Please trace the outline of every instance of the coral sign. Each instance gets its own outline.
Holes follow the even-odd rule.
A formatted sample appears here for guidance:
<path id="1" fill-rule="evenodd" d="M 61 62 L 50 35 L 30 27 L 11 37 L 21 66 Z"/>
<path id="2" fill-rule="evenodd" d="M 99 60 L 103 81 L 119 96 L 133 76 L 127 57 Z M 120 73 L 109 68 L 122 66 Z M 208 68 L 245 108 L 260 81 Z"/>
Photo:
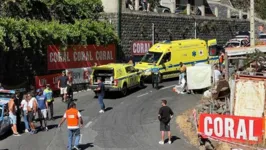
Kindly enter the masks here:
<path id="1" fill-rule="evenodd" d="M 264 127 L 263 122 L 264 124 L 264 118 L 253 117 L 233 116 L 228 115 L 206 114 L 202 114 L 200 115 L 199 126 L 199 133 L 204 137 L 211 137 L 217 139 L 239 142 L 243 142 L 256 143 L 260 142 L 262 139 Z"/>

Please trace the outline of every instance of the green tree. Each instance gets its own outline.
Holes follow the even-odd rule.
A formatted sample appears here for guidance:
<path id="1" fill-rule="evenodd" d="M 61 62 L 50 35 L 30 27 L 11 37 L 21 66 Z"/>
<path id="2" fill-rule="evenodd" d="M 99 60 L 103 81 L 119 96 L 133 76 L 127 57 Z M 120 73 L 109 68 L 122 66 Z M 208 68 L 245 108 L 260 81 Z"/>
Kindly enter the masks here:
<path id="1" fill-rule="evenodd" d="M 46 57 L 47 45 L 55 44 L 64 47 L 77 44 L 82 45 L 92 44 L 105 45 L 112 43 L 117 43 L 118 38 L 114 29 L 113 26 L 108 23 L 101 14 L 103 11 L 101 0 L 2 0 L 0 3 L 0 58 L 1 62 L 0 67 L 0 81 L 5 81 L 9 84 L 22 82 L 26 80 L 32 80 L 34 75 L 47 74 L 47 59 Z"/>
<path id="2" fill-rule="evenodd" d="M 258 16 L 259 17 L 263 19 L 266 19 L 266 10 L 265 12 L 266 4 L 266 0 L 255 0 L 255 11 Z M 249 10 L 250 6 L 250 0 L 231 0 L 232 5 L 236 8 L 239 9 L 241 9 L 245 11 Z"/>

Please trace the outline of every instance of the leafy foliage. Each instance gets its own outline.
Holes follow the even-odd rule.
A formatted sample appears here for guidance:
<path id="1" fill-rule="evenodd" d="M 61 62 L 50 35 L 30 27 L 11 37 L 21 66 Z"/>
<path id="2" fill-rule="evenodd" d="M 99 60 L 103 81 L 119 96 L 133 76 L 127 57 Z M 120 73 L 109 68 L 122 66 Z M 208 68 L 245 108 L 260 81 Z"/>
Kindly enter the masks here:
<path id="1" fill-rule="evenodd" d="M 255 11 L 259 17 L 263 18 L 261 19 L 266 19 L 266 10 L 265 12 L 266 5 L 266 0 L 255 0 Z M 249 10 L 250 6 L 250 0 L 231 0 L 232 5 L 237 8 L 240 9 L 245 10 L 245 11 Z"/>
<path id="2" fill-rule="evenodd" d="M 20 18 L 29 19 L 47 20 L 49 21 L 54 20 L 58 20 L 62 23 L 74 23 L 75 18 L 76 19 L 98 19 L 100 16 L 99 12 L 103 12 L 103 8 L 102 4 L 100 0 L 18 0 L 14 1 L 8 0 L 10 1 L 0 1 L 0 8 L 1 16 L 4 17 Z"/>
<path id="3" fill-rule="evenodd" d="M 98 44 L 105 45 L 118 42 L 118 38 L 114 29 L 108 22 L 102 19 L 101 12 L 103 12 L 103 8 L 101 0 L 0 0 L 0 62 L 0 81 L 4 84 L 18 84 L 26 81 L 32 84 L 33 76 L 47 74 L 52 72 L 47 71 L 47 56 L 46 58 L 47 45 L 55 44 L 64 47 L 68 45 L 75 45 Z"/>
<path id="4" fill-rule="evenodd" d="M 99 21 L 100 14 L 103 10 L 103 8 L 100 0 L 14 0 L 0 1 L 0 11 L 2 18 L 0 18 L 0 45 L 2 49 L 7 50 L 26 49 L 30 48 L 33 50 L 39 50 L 45 48 L 46 45 L 53 44 L 58 44 L 64 46 L 71 44 L 104 44 L 115 43 L 118 39 L 114 31 L 112 26 L 105 21 Z"/>
<path id="5" fill-rule="evenodd" d="M 47 45 L 55 44 L 65 46 L 69 44 L 80 44 L 84 45 L 89 44 L 107 44 L 116 42 L 118 40 L 115 34 L 111 25 L 104 21 L 98 22 L 87 19 L 83 20 L 76 20 L 74 24 L 61 24 L 57 21 L 48 22 L 46 21 L 31 20 L 27 21 L 24 19 L 18 19 L 18 20 L 11 18 L 0 18 L 0 45 L 3 49 L 8 50 L 14 50 L 22 48 L 27 49 L 29 48 L 38 50 L 43 48 Z"/>

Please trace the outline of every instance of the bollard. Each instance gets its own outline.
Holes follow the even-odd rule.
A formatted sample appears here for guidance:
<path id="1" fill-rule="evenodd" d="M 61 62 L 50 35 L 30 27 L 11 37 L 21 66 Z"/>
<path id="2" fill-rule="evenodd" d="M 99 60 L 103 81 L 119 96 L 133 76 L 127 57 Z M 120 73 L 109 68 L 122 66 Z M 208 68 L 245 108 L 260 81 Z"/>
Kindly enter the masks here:
<path id="1" fill-rule="evenodd" d="M 191 5 L 189 4 L 187 4 L 187 15 L 191 15 Z"/>
<path id="2" fill-rule="evenodd" d="M 215 16 L 218 17 L 219 17 L 218 7 L 215 7 Z"/>
<path id="3" fill-rule="evenodd" d="M 201 16 L 205 16 L 205 6 L 203 4 L 201 7 Z"/>
<path id="4" fill-rule="evenodd" d="M 139 10 L 139 0 L 135 0 L 135 10 Z"/>
<path id="5" fill-rule="evenodd" d="M 229 7 L 227 10 L 227 18 L 231 18 L 231 11 Z"/>
<path id="6" fill-rule="evenodd" d="M 240 9 L 239 14 L 239 19 L 243 19 L 242 9 L 241 11 Z"/>
<path id="7" fill-rule="evenodd" d="M 176 11 L 176 2 L 177 1 L 173 0 L 171 2 L 171 13 L 175 13 Z"/>

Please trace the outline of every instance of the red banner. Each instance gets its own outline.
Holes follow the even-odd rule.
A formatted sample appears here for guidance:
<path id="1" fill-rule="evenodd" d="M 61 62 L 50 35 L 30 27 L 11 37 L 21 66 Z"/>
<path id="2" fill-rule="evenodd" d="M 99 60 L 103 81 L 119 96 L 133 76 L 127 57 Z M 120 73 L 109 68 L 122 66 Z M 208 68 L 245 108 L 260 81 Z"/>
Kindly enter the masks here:
<path id="1" fill-rule="evenodd" d="M 133 56 L 138 55 L 145 55 L 148 51 L 152 45 L 152 42 L 150 41 L 135 41 L 134 43 L 133 41 L 132 48 L 132 54 Z"/>
<path id="2" fill-rule="evenodd" d="M 116 58 L 116 56 L 115 52 L 116 48 L 115 45 L 109 45 L 105 47 L 103 46 L 90 45 L 84 46 L 71 46 L 64 51 L 61 51 L 58 46 L 50 45 L 47 50 L 48 70 L 58 70 L 72 68 L 76 68 L 89 67 L 94 66 L 95 62 L 97 65 L 101 65 L 110 63 L 115 62 Z"/>
<path id="3" fill-rule="evenodd" d="M 54 74 L 42 76 L 35 76 L 35 88 L 37 89 L 42 88 L 46 86 L 46 84 L 50 84 L 50 88 L 53 90 L 58 90 L 58 79 L 61 75 L 59 72 L 58 74 Z"/>
<path id="4" fill-rule="evenodd" d="M 250 117 L 234 116 L 226 115 L 206 114 L 202 114 L 200 115 L 199 126 L 199 133 L 204 137 L 211 137 L 217 139 L 246 143 L 258 143 L 262 141 L 263 132 L 264 128 L 264 118 Z"/>

